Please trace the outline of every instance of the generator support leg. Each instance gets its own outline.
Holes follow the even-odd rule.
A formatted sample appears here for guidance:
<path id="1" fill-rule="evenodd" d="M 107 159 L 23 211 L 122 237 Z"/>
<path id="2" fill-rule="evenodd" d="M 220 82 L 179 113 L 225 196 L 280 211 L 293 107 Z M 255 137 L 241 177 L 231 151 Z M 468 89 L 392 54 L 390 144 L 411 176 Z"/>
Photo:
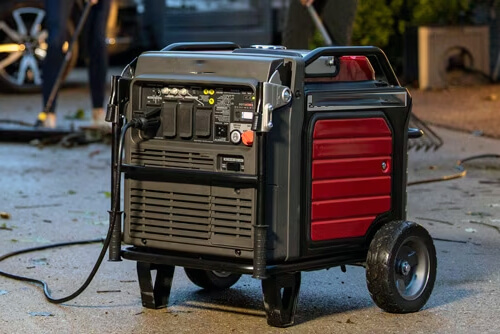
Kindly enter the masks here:
<path id="1" fill-rule="evenodd" d="M 270 326 L 279 327 L 287 327 L 293 325 L 301 282 L 301 274 L 300 272 L 277 275 L 273 275 L 266 279 L 262 280 L 262 286 L 264 301 L 264 305 L 267 318 L 267 322 Z"/>
<path id="2" fill-rule="evenodd" d="M 141 262 L 137 262 L 137 269 L 138 277 L 141 293 L 141 298 L 143 306 L 147 308 L 156 309 L 167 307 L 174 273 L 175 266 L 154 264 Z M 153 285 L 151 270 L 155 270 L 157 271 L 155 280 Z"/>

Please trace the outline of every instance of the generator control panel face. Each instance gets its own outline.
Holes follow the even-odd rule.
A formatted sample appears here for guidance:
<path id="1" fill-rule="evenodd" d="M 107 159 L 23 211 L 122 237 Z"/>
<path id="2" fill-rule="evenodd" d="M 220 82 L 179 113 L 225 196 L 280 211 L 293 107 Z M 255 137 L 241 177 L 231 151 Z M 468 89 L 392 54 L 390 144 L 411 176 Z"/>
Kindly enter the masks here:
<path id="1" fill-rule="evenodd" d="M 153 138 L 181 141 L 216 143 L 231 145 L 238 145 L 242 143 L 242 138 L 244 133 L 251 130 L 253 118 L 257 103 L 255 92 L 249 87 L 196 86 L 192 85 L 149 83 L 139 83 L 135 87 L 138 99 L 132 102 L 133 113 L 159 116 L 160 124 Z"/>

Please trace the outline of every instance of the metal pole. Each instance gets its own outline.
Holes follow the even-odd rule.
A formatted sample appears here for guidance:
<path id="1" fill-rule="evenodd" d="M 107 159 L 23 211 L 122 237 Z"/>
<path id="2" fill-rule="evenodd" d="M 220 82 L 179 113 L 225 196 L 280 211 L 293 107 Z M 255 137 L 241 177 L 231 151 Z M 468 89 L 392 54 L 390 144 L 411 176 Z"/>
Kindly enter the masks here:
<path id="1" fill-rule="evenodd" d="M 330 46 L 333 45 L 332 39 L 331 38 L 322 21 L 320 17 L 315 9 L 313 5 L 308 5 L 306 7 L 315 25 L 321 34 L 324 41 L 326 45 Z"/>

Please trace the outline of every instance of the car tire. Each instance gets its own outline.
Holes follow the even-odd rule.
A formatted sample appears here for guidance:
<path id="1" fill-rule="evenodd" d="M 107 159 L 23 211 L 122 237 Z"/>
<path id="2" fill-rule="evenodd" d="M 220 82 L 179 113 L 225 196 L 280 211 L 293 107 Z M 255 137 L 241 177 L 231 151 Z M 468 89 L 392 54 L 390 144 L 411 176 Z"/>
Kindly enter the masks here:
<path id="1" fill-rule="evenodd" d="M 435 247 L 429 234 L 425 229 L 416 223 L 405 221 L 395 221 L 386 224 L 378 230 L 370 244 L 366 262 L 366 277 L 368 289 L 373 300 L 381 309 L 391 313 L 405 313 L 416 312 L 424 306 L 431 294 L 435 281 L 437 264 Z"/>
<path id="2" fill-rule="evenodd" d="M 190 281 L 196 285 L 206 290 L 213 291 L 218 291 L 227 289 L 232 286 L 240 279 L 241 275 L 225 272 L 194 269 L 188 268 L 184 268 L 186 274 Z"/>
<path id="3" fill-rule="evenodd" d="M 4 91 L 18 93 L 35 93 L 41 91 L 42 81 L 42 72 L 41 65 L 46 53 L 46 42 L 47 36 L 44 17 L 45 13 L 43 0 L 8 0 L 0 4 L 0 86 Z M 65 77 L 76 64 L 78 57 L 78 41 L 74 46 L 72 58 L 65 73 Z M 69 20 L 67 27 L 67 33 L 70 37 L 74 30 L 74 24 Z M 39 26 L 39 28 L 32 28 L 35 26 Z M 23 29 L 23 24 L 26 29 Z"/>

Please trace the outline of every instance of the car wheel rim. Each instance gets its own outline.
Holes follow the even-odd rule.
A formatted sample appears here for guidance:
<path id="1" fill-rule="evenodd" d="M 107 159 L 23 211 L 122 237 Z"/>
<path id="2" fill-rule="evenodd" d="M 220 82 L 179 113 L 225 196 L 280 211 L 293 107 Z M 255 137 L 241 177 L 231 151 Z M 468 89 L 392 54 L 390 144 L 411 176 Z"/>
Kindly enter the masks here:
<path id="1" fill-rule="evenodd" d="M 410 237 L 402 244 L 397 252 L 395 264 L 395 280 L 397 289 L 402 298 L 409 300 L 414 300 L 421 296 L 426 287 L 429 280 L 430 268 L 430 256 L 426 245 L 420 238 Z"/>
<path id="2" fill-rule="evenodd" d="M 12 13 L 12 17 L 0 22 L 0 75 L 9 82 L 18 86 L 26 86 L 41 85 L 42 82 L 40 64 L 46 56 L 47 44 L 46 42 L 48 34 L 46 30 L 42 28 L 43 21 L 45 17 L 45 12 L 43 9 L 30 7 L 15 9 Z"/>

